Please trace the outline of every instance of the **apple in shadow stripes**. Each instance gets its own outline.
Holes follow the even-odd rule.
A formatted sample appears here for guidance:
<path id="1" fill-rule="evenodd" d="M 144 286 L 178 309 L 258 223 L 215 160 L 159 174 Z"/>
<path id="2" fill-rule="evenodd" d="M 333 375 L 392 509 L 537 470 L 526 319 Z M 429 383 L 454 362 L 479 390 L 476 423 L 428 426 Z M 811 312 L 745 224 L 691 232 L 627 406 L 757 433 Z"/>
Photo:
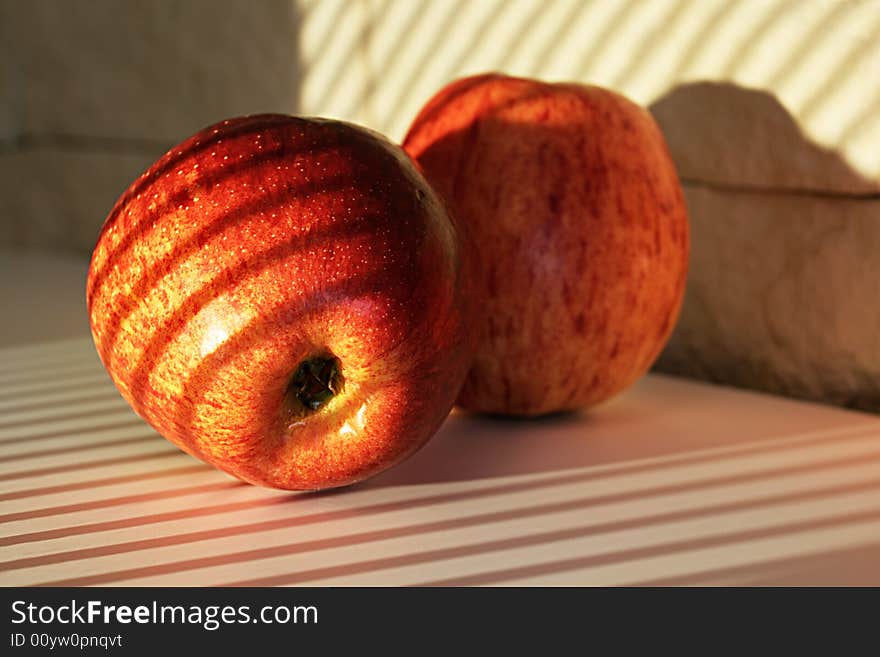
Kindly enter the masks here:
<path id="1" fill-rule="evenodd" d="M 449 413 L 473 358 L 475 308 L 472 248 L 403 149 L 373 131 L 340 121 L 279 115 L 260 115 L 230 119 L 206 128 L 169 151 L 122 194 L 104 224 L 92 257 L 86 291 L 92 334 L 102 362 L 126 401 L 163 436 L 185 451 L 247 482 L 284 489 L 313 490 L 349 485 L 399 463 L 427 442 Z"/>

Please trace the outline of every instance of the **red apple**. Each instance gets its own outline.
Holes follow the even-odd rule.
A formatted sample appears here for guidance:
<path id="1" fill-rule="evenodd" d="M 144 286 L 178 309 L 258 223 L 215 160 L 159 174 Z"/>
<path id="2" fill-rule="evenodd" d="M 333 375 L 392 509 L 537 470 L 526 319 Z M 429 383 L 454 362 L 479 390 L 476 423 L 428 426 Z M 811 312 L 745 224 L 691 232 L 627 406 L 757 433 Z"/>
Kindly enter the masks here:
<path id="1" fill-rule="evenodd" d="M 371 131 L 338 121 L 265 115 L 228 120 L 203 130 L 167 153 L 123 194 L 107 218 L 94 251 L 89 272 L 87 298 L 94 340 L 100 357 L 127 402 L 158 431 L 182 449 L 246 481 L 286 489 L 320 489 L 354 483 L 398 463 L 425 443 L 446 417 L 470 365 L 471 349 L 467 263 L 457 231 L 441 202 L 400 147 Z"/>
<path id="2" fill-rule="evenodd" d="M 651 366 L 669 337 L 681 305 L 688 263 L 689 231 L 681 187 L 660 129 L 646 110 L 614 92 L 594 86 L 556 84 L 490 74 L 458 80 L 436 94 L 417 116 L 403 145 L 419 164 L 432 186 L 446 199 L 457 219 L 472 235 L 483 265 L 477 287 L 486 305 L 475 362 L 457 401 L 463 408 L 480 412 L 528 416 L 587 407 L 603 401 L 630 385 Z"/>

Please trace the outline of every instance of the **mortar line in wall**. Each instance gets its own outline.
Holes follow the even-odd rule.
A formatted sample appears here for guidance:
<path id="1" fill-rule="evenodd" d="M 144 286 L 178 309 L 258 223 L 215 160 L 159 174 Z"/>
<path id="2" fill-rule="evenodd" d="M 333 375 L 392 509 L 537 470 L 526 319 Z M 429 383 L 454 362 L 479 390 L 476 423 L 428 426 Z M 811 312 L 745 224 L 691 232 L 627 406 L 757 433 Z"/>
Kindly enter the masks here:
<path id="1" fill-rule="evenodd" d="M 130 154 L 137 153 L 154 156 L 169 150 L 174 142 L 145 138 L 117 137 L 53 133 L 23 134 L 10 138 L 0 140 L 0 154 L 7 154 L 41 150 L 57 150 L 73 152 L 112 153 Z"/>
<path id="2" fill-rule="evenodd" d="M 0 140 L 0 154 L 8 154 L 39 150 L 59 150 L 73 152 L 112 153 L 128 154 L 137 153 L 154 156 L 170 149 L 174 144 L 170 142 L 140 138 L 93 136 L 57 133 L 19 135 L 12 139 Z M 801 196 L 826 199 L 875 201 L 880 199 L 880 192 L 854 192 L 781 187 L 760 187 L 752 185 L 730 183 L 686 177 L 681 177 L 681 183 L 686 187 L 696 187 L 720 192 L 765 195 L 784 196 Z"/>
<path id="3" fill-rule="evenodd" d="M 870 201 L 880 200 L 880 191 L 874 192 L 856 192 L 780 187 L 761 187 L 745 184 L 738 184 L 682 177 L 681 182 L 684 187 L 692 187 L 705 189 L 718 192 L 774 196 L 792 196 L 827 199 L 832 200 Z"/>

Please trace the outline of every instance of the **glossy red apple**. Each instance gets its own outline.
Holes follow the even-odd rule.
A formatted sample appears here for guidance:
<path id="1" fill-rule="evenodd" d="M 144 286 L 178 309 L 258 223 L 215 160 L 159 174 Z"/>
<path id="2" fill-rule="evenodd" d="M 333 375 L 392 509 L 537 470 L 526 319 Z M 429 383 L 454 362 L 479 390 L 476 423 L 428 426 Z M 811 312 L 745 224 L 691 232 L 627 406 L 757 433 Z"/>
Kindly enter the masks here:
<path id="1" fill-rule="evenodd" d="M 228 120 L 203 130 L 167 153 L 122 195 L 104 224 L 89 269 L 87 298 L 94 341 L 103 362 L 127 402 L 158 431 L 182 449 L 246 481 L 285 489 L 320 489 L 353 483 L 400 462 L 428 440 L 449 412 L 471 360 L 467 264 L 457 232 L 444 207 L 402 150 L 374 132 L 338 121 L 263 115 Z"/>
<path id="2" fill-rule="evenodd" d="M 679 313 L 687 272 L 689 235 L 686 211 L 678 178 L 661 133 L 649 112 L 618 94 L 595 86 L 557 84 L 490 74 L 458 80 L 440 91 L 416 117 L 403 146 L 418 161 L 432 186 L 447 200 L 458 221 L 472 234 L 484 267 L 477 287 L 487 306 L 475 360 L 458 401 L 462 407 L 479 412 L 529 416 L 587 407 L 607 399 L 627 387 L 650 367 L 667 340 Z"/>

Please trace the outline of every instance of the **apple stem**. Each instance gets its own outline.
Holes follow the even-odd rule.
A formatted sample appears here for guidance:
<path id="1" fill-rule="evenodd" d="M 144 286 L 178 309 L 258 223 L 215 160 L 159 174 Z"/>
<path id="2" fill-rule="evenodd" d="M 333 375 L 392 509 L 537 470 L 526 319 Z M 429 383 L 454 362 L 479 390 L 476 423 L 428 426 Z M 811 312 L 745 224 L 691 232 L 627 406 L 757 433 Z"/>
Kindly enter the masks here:
<path id="1" fill-rule="evenodd" d="M 330 354 L 326 354 L 306 359 L 300 363 L 288 387 L 287 398 L 294 408 L 299 407 L 302 412 L 296 415 L 307 414 L 318 410 L 328 401 L 341 391 L 344 381 L 341 372 L 339 360 Z M 293 398 L 299 403 L 294 405 Z"/>

